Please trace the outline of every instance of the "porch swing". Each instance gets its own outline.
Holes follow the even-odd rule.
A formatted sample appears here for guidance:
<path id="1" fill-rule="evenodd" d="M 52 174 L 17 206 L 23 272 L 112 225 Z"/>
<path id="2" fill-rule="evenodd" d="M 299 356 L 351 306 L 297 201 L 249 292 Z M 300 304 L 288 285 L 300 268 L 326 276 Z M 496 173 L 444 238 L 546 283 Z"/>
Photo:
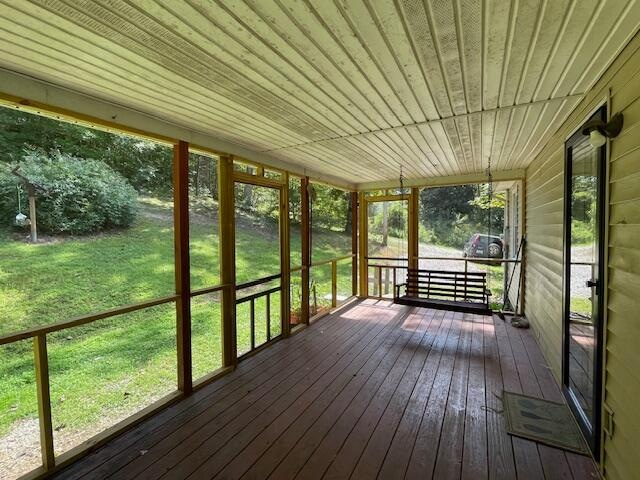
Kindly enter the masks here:
<path id="1" fill-rule="evenodd" d="M 394 303 L 405 305 L 483 315 L 491 315 L 492 311 L 490 307 L 489 300 L 491 293 L 487 286 L 487 272 L 452 271 L 408 268 L 406 282 L 395 285 L 394 298 Z M 487 173 L 489 207 L 487 211 L 488 236 L 491 237 L 491 206 L 493 199 L 493 184 L 490 158 Z M 404 195 L 404 178 L 401 170 L 400 177 L 401 194 Z"/>

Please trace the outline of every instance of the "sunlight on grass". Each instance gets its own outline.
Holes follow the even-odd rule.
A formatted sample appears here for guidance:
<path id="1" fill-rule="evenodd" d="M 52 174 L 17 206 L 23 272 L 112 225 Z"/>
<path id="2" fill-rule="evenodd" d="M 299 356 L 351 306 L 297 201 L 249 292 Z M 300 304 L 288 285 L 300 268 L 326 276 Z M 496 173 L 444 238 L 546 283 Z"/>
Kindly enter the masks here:
<path id="1" fill-rule="evenodd" d="M 216 293 L 192 298 L 191 302 L 192 336 L 192 377 L 195 380 L 222 367 L 222 349 L 221 310 L 220 295 Z"/>
<path id="2" fill-rule="evenodd" d="M 6 273 L 0 281 L 0 303 L 3 318 L 0 334 L 69 319 L 83 314 L 95 312 L 174 293 L 173 237 L 158 234 L 156 221 L 143 218 L 126 234 L 119 232 L 112 235 L 104 234 L 89 238 L 78 239 L 71 237 L 41 245 L 29 245 L 12 240 L 6 232 L 0 234 L 0 255 L 3 259 L 3 268 Z M 17 290 L 24 295 L 12 295 L 9 290 Z"/>
<path id="3" fill-rule="evenodd" d="M 573 312 L 578 313 L 582 315 L 591 316 L 593 308 L 591 298 L 575 297 L 571 297 L 570 304 L 570 311 Z"/>
<path id="4" fill-rule="evenodd" d="M 337 285 L 338 305 L 344 301 L 344 300 L 352 295 L 352 265 L 351 258 L 337 263 Z"/>
<path id="5" fill-rule="evenodd" d="M 34 367 L 29 355 L 32 351 L 32 340 L 28 339 L 9 345 L 0 346 L 0 361 L 2 365 L 0 372 L 0 426 L 0 478 L 8 478 L 25 473 L 39 466 L 41 462 L 39 438 L 39 427 L 37 417 L 37 406 Z"/>
<path id="6" fill-rule="evenodd" d="M 52 416 L 55 448 L 58 455 L 176 389 L 176 341 L 175 308 L 174 304 L 167 304 L 99 321 L 92 324 L 99 334 L 68 337 L 51 335 L 49 354 Z"/>
<path id="7" fill-rule="evenodd" d="M 311 315 L 322 313 L 331 308 L 331 302 L 332 294 L 331 290 L 332 284 L 332 273 L 331 264 L 323 264 L 325 265 L 315 266 L 310 269 L 310 287 Z"/>
<path id="8" fill-rule="evenodd" d="M 250 351 L 251 347 L 250 330 L 250 308 L 249 301 L 236 305 L 236 334 L 237 354 L 240 356 Z"/>
<path id="9" fill-rule="evenodd" d="M 25 244 L 22 236 L 0 230 L 0 255 L 3 259 L 0 275 L 0 335 L 174 293 L 172 202 L 162 199 L 142 198 L 139 218 L 130 229 L 83 237 L 53 237 L 38 245 Z M 48 335 L 53 416 L 57 453 L 63 452 L 130 415 L 176 388 L 175 304 L 170 303 Z M 37 421 L 33 367 L 32 341 L 24 341 L 0 348 L 0 377 L 3 386 L 0 398 L 0 443 L 21 434 L 26 438 L 25 425 L 37 434 L 27 448 L 34 457 L 34 467 L 39 461 Z M 222 366 L 220 306 L 218 295 L 205 295 L 192 300 L 192 328 L 193 378 L 198 379 Z M 239 283 L 279 272 L 279 251 L 276 222 L 256 226 L 246 220 L 237 229 L 237 265 Z M 191 278 L 193 289 L 215 285 L 219 282 L 217 221 L 203 221 L 199 218 L 190 225 Z M 313 233 L 313 262 L 351 253 L 351 237 L 340 232 L 318 230 Z M 326 265 L 313 272 L 320 304 L 330 307 L 331 265 Z M 238 312 L 238 352 L 247 351 L 250 345 L 247 302 Z M 256 346 L 266 341 L 266 303 L 264 298 L 256 301 Z M 339 294 L 351 295 L 351 265 L 348 259 L 339 264 Z M 271 339 L 280 334 L 280 293 L 271 294 Z M 300 312 L 300 272 L 292 276 L 292 312 Z M 300 229 L 292 226 L 292 245 L 300 245 Z"/>

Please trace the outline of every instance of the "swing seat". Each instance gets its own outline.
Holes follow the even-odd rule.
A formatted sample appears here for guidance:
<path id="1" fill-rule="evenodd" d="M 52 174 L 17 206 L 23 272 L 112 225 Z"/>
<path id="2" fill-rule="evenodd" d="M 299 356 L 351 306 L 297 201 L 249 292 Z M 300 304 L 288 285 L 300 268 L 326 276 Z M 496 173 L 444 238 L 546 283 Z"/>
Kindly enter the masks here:
<path id="1" fill-rule="evenodd" d="M 486 272 L 466 272 L 408 269 L 407 282 L 396 285 L 394 296 L 394 303 L 405 305 L 485 315 L 491 315 L 492 311 L 489 305 L 489 300 L 491 293 L 486 287 Z M 404 288 L 404 292 L 400 291 Z"/>

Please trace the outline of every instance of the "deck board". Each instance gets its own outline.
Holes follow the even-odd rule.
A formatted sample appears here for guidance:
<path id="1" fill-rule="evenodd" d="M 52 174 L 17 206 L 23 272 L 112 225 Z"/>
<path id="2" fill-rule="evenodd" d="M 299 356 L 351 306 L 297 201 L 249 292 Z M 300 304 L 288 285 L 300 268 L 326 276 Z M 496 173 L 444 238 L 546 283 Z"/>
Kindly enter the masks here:
<path id="1" fill-rule="evenodd" d="M 484 351 L 485 317 L 473 314 L 470 319 L 473 323 L 472 330 L 472 340 L 470 354 L 466 405 L 465 409 L 466 413 L 464 423 L 464 432 L 461 479 L 483 480 L 488 478 L 488 460 L 486 400 Z"/>
<path id="2" fill-rule="evenodd" d="M 384 301 L 366 300 L 328 316 L 298 334 L 243 361 L 236 370 L 115 439 L 55 476 L 60 479 L 190 479 L 211 478 L 278 479 L 469 478 L 474 480 L 524 478 L 595 478 L 596 466 L 587 458 L 506 434 L 500 397 L 504 389 L 562 402 L 562 395 L 530 332 L 519 330 L 489 316 L 394 305 Z"/>
<path id="3" fill-rule="evenodd" d="M 316 437 L 322 438 L 319 433 L 328 430 L 328 421 L 337 418 L 346 408 L 362 386 L 374 372 L 384 357 L 389 347 L 395 344 L 401 332 L 397 325 L 393 325 L 391 331 L 383 331 L 384 341 L 380 347 L 376 345 L 373 353 L 366 352 L 362 359 L 363 365 L 349 380 L 346 386 L 339 385 L 339 394 L 330 388 L 295 420 L 280 436 L 277 442 L 273 442 L 257 462 L 250 466 L 244 478 L 265 478 L 280 465 L 283 459 L 288 455 L 299 450 L 305 451 L 308 447 L 301 439 L 309 432 L 313 432 Z M 292 466 L 293 462 L 285 462 L 283 465 Z M 310 439 L 306 436 L 305 441 L 311 443 Z"/>
<path id="4" fill-rule="evenodd" d="M 452 322 L 451 329 L 443 348 L 443 355 L 431 391 L 424 414 L 422 418 L 406 473 L 405 478 L 424 478 L 426 473 L 430 475 L 434 470 L 442 428 L 444 416 L 454 369 L 455 359 L 462 330 L 461 313 L 447 313 Z"/>

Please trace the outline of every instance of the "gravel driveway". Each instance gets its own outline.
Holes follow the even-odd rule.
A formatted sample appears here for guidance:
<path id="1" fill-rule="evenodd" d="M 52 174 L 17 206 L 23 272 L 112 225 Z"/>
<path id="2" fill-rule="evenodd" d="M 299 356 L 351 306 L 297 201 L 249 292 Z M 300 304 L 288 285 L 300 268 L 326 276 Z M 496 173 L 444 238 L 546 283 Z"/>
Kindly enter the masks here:
<path id="1" fill-rule="evenodd" d="M 592 269 L 591 265 L 573 265 L 572 269 L 571 296 L 579 298 L 589 298 L 591 294 L 590 288 L 586 288 L 586 282 L 592 278 Z M 454 248 L 432 245 L 420 244 L 420 256 L 448 257 L 462 257 L 462 251 Z M 436 270 L 464 270 L 464 262 L 451 260 L 420 260 L 420 268 Z M 591 247 L 588 246 L 573 247 L 573 262 L 590 262 L 592 258 Z M 469 261 L 468 266 L 468 270 L 477 272 L 486 271 L 484 265 Z"/>
<path id="2" fill-rule="evenodd" d="M 571 273 L 571 297 L 584 298 L 589 298 L 591 295 L 591 289 L 586 286 L 586 282 L 593 277 L 591 265 L 573 265 Z M 589 246 L 572 247 L 572 262 L 592 262 L 592 247 Z"/>

